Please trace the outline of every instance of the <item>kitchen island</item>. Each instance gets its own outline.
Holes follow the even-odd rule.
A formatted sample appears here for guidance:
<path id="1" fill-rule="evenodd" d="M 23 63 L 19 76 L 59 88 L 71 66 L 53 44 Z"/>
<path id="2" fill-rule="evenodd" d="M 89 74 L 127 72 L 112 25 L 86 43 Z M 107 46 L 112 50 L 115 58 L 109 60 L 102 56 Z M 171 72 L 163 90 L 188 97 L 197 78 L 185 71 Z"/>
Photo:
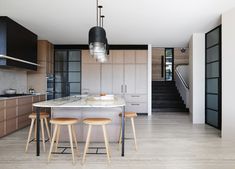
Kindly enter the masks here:
<path id="1" fill-rule="evenodd" d="M 124 119 L 125 105 L 125 101 L 122 97 L 118 96 L 114 96 L 113 99 L 108 99 L 104 97 L 79 95 L 77 96 L 73 96 L 67 97 L 36 103 L 32 105 L 36 108 L 37 118 L 37 146 L 36 153 L 38 157 L 40 154 L 40 140 L 39 142 L 40 134 L 40 125 L 39 118 L 40 114 L 39 113 L 41 108 L 51 108 L 51 117 L 74 117 L 82 119 L 89 117 L 102 117 L 111 118 L 113 123 L 107 126 L 108 133 L 111 134 L 110 141 L 117 141 L 118 139 L 119 128 L 120 124 L 120 120 L 118 114 L 122 111 L 122 120 L 121 118 L 122 126 L 122 151 L 121 155 L 124 156 L 124 139 L 125 123 Z M 86 130 L 86 126 L 81 123 L 77 125 L 77 135 L 80 141 L 84 141 L 87 133 Z M 98 142 L 102 141 L 102 136 L 97 127 L 97 131 L 94 131 L 92 137 L 92 141 Z M 66 140 L 67 135 L 64 135 L 62 139 Z"/>

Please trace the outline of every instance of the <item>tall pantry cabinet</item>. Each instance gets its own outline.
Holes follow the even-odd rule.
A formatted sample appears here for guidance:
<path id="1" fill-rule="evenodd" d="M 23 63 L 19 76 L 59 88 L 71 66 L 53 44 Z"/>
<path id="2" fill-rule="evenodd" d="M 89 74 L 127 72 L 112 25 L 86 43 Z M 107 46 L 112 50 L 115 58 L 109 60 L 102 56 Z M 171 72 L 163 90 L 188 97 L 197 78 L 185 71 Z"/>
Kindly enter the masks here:
<path id="1" fill-rule="evenodd" d="M 147 50 L 111 50 L 108 61 L 104 63 L 99 63 L 94 59 L 89 56 L 89 50 L 82 50 L 82 93 L 96 94 L 103 93 L 119 95 L 124 97 L 126 101 L 126 111 L 134 111 L 138 113 L 147 113 L 148 111 L 147 96 L 148 92 L 147 88 L 148 84 L 147 73 L 147 61 L 148 59 L 147 54 Z"/>

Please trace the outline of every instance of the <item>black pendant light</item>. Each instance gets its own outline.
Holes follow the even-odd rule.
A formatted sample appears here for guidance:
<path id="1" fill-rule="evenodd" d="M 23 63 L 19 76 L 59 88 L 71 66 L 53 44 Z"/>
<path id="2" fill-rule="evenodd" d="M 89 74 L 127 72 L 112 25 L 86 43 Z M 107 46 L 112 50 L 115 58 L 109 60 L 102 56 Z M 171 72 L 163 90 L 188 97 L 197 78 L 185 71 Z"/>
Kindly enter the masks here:
<path id="1" fill-rule="evenodd" d="M 103 17 L 101 17 L 101 12 L 102 6 L 99 6 L 98 4 L 98 0 L 97 1 L 97 25 L 93 27 L 89 30 L 89 43 L 90 55 L 94 58 L 96 59 L 100 62 L 105 62 L 107 59 L 107 42 L 106 33 L 104 29 L 101 25 L 101 19 L 102 21 L 102 26 L 103 24 Z"/>

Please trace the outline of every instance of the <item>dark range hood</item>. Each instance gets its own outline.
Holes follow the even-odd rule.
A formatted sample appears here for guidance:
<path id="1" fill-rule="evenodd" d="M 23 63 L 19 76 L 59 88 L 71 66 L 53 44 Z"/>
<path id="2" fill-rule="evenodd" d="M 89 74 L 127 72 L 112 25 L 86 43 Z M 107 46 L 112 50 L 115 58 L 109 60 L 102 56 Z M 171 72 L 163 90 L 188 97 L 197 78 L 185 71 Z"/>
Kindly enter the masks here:
<path id="1" fill-rule="evenodd" d="M 10 68 L 12 67 L 17 68 L 21 68 L 33 70 L 37 70 L 37 35 L 27 29 L 14 21 L 8 17 L 4 16 L 0 16 L 0 68 Z"/>

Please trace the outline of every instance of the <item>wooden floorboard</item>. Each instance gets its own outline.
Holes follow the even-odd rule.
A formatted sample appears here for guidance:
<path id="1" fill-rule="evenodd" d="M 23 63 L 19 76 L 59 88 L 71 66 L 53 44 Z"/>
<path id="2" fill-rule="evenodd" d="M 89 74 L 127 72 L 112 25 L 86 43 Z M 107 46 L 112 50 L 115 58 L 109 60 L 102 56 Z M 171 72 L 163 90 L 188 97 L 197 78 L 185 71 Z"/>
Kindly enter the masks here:
<path id="1" fill-rule="evenodd" d="M 143 116 L 138 116 L 135 122 L 137 135 L 138 147 L 138 151 L 135 151 L 133 140 L 126 140 L 126 146 L 125 157 L 120 157 L 120 151 L 117 144 L 111 142 L 111 164 L 107 163 L 106 155 L 87 155 L 87 159 L 83 167 L 81 164 L 81 156 L 76 158 L 76 164 L 72 165 L 72 159 L 71 155 L 53 155 L 50 163 L 47 162 L 47 156 L 49 148 L 49 143 L 47 143 L 47 153 L 42 153 L 40 157 L 35 157 L 35 143 L 30 144 L 28 153 L 24 152 L 28 130 L 27 128 L 0 139 L 0 169 L 66 169 L 72 168 L 95 169 L 111 168 L 112 169 L 195 169 L 235 169 L 235 142 L 223 141 L 220 137 L 220 131 L 208 125 L 192 125 L 188 114 L 184 113 L 153 113 L 153 117 Z M 127 138 L 132 136 L 130 121 L 127 124 Z M 81 150 L 83 151 L 84 143 L 79 144 Z M 95 146 L 98 144 L 92 144 Z"/>

